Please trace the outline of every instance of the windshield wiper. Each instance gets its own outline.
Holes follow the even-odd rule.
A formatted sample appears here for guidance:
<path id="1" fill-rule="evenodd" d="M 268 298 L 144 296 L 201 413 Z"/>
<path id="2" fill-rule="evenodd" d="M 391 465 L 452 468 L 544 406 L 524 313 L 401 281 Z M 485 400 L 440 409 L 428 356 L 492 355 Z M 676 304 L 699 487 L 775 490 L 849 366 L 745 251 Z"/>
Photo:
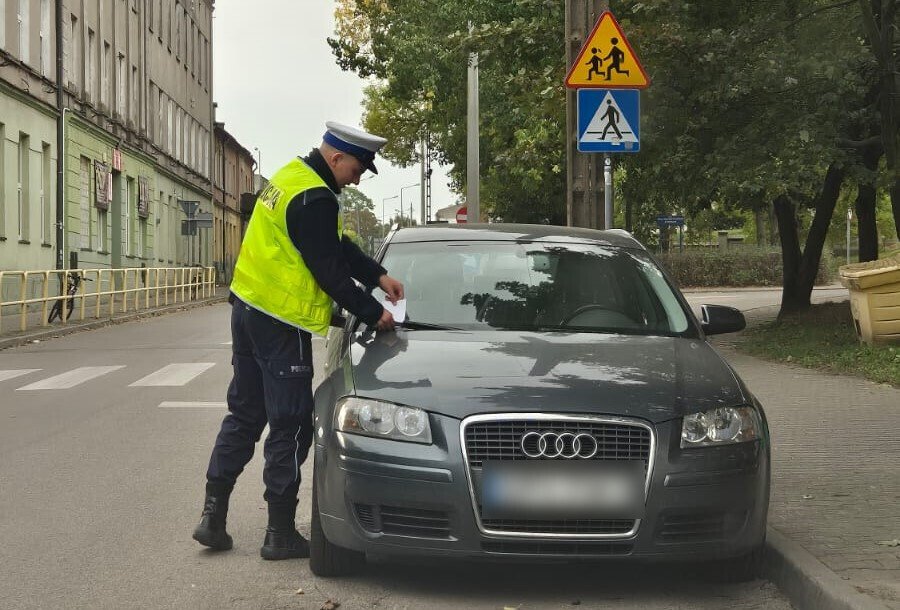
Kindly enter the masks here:
<path id="1" fill-rule="evenodd" d="M 421 322 L 410 321 L 408 320 L 403 322 L 395 322 L 395 325 L 410 330 L 461 330 L 458 328 Z"/>

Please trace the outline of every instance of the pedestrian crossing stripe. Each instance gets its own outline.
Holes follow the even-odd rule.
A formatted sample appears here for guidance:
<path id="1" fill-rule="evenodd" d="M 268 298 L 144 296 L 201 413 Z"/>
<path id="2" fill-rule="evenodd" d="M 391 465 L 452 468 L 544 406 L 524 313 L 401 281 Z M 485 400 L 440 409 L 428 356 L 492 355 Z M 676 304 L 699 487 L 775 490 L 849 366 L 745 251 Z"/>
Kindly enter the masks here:
<path id="1" fill-rule="evenodd" d="M 120 369 L 125 368 L 124 365 L 110 366 L 80 367 L 52 377 L 18 388 L 17 391 L 45 390 L 69 389 L 78 385 Z"/>
<path id="2" fill-rule="evenodd" d="M 606 10 L 601 15 L 569 70 L 565 82 L 566 87 L 575 89 L 590 88 L 620 88 L 641 89 L 649 86 L 650 81 L 642 65 L 612 13 Z"/>
<path id="3" fill-rule="evenodd" d="M 213 367 L 215 363 L 205 362 L 207 363 L 176 363 L 170 364 L 130 384 L 129 387 L 146 387 L 153 386 L 157 387 L 166 386 L 183 386 L 207 370 Z"/>
<path id="4" fill-rule="evenodd" d="M 12 370 L 0 370 L 0 381 L 4 381 L 12 379 L 42 370 L 43 369 L 14 369 Z"/>
<path id="5" fill-rule="evenodd" d="M 577 93 L 577 110 L 578 134 L 577 149 L 581 152 L 601 152 L 624 153 L 638 152 L 640 148 L 640 132 L 639 90 L 612 90 L 580 89 Z"/>
<path id="6" fill-rule="evenodd" d="M 227 408 L 227 404 L 223 402 L 184 401 L 163 401 L 158 406 L 158 408 L 212 408 L 223 409 Z"/>

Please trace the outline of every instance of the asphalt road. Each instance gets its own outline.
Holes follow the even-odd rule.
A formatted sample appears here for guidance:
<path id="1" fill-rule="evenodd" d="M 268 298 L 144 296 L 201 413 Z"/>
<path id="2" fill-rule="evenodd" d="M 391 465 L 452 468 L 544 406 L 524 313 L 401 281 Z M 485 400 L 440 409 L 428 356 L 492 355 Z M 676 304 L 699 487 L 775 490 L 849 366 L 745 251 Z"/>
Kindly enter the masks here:
<path id="1" fill-rule="evenodd" d="M 324 580 L 311 576 L 306 561 L 264 562 L 259 556 L 266 520 L 261 473 L 262 451 L 258 451 L 233 494 L 228 528 L 235 540 L 234 551 L 217 554 L 203 549 L 190 538 L 201 509 L 206 461 L 224 411 L 224 395 L 230 377 L 229 306 L 219 305 L 76 334 L 0 353 L 0 607 L 21 610 L 33 608 L 321 608 L 329 598 L 345 608 L 633 608 L 650 609 L 791 608 L 771 582 L 759 581 L 737 585 L 713 584 L 693 565 L 658 567 L 574 563 L 536 566 L 436 562 L 411 564 L 377 560 L 364 575 L 350 579 Z M 298 517 L 299 529 L 308 533 L 311 460 L 305 465 Z M 317 340 L 317 372 L 321 371 L 322 342 Z"/>

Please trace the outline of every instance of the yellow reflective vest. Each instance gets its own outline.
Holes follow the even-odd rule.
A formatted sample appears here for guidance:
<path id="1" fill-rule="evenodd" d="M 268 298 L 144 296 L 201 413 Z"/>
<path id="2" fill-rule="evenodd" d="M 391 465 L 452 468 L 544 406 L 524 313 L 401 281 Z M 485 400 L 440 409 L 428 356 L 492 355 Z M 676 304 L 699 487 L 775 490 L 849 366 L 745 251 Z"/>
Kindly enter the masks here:
<path id="1" fill-rule="evenodd" d="M 239 299 L 258 310 L 293 326 L 324 336 L 329 326 L 333 302 L 317 283 L 288 234 L 286 219 L 288 204 L 297 196 L 313 188 L 327 187 L 326 182 L 311 168 L 299 158 L 287 164 L 273 176 L 268 186 L 258 197 L 243 240 L 230 289 Z M 338 214 L 337 238 L 342 236 L 342 215 Z"/>

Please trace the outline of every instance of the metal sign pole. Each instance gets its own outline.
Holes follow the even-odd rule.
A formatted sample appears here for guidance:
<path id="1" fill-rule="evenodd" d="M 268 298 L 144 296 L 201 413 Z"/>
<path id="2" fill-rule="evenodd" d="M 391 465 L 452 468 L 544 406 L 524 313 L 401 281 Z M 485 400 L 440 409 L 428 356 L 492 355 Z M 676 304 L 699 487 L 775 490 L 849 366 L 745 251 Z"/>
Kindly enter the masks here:
<path id="1" fill-rule="evenodd" d="M 609 229 L 613 228 L 613 191 L 612 168 L 612 159 L 609 154 L 604 154 L 604 169 L 605 187 L 604 191 L 605 205 L 605 214 L 604 229 Z"/>

